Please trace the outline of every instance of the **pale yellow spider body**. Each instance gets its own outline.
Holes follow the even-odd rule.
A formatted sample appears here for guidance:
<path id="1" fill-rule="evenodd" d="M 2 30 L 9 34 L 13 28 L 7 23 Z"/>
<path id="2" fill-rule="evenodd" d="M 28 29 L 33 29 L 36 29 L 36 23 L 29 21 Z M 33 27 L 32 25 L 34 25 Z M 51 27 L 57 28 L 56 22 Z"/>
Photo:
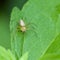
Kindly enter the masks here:
<path id="1" fill-rule="evenodd" d="M 36 33 L 34 25 L 33 23 L 24 24 L 26 23 L 21 19 L 19 22 L 19 26 L 17 27 L 18 29 L 18 33 L 20 30 L 23 34 L 24 33 L 28 30 L 32 31 L 36 34 L 34 35 L 37 35 L 37 31 Z M 31 24 L 31 28 L 30 26 Z"/>
<path id="2" fill-rule="evenodd" d="M 26 26 L 23 20 L 20 20 L 19 24 L 20 26 L 20 30 L 23 32 L 27 31 L 26 30 Z"/>
<path id="3" fill-rule="evenodd" d="M 34 28 L 33 23 L 24 24 L 26 23 L 21 19 L 20 18 L 19 25 L 17 28 L 18 28 L 18 31 L 20 31 L 24 33 L 25 32 L 28 30 L 34 31 L 35 33 L 35 26 Z M 31 24 L 31 28 L 30 26 Z"/>

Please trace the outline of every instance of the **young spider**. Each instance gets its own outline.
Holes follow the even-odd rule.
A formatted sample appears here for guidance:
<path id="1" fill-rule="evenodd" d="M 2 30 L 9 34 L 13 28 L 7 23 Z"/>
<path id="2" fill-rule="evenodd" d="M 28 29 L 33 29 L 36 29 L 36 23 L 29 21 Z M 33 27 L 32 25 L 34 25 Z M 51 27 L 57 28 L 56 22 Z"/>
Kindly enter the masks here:
<path id="1" fill-rule="evenodd" d="M 25 33 L 27 29 L 26 26 L 25 22 L 21 19 L 19 22 L 19 26 L 17 27 L 18 29 L 18 31 L 20 31 L 24 33 L 24 31 Z"/>
<path id="2" fill-rule="evenodd" d="M 26 26 L 23 20 L 20 20 L 19 25 L 20 25 L 20 29 L 22 32 L 26 32 Z"/>
<path id="3" fill-rule="evenodd" d="M 36 27 L 37 26 L 33 23 L 24 24 L 26 23 L 21 19 L 19 22 L 19 26 L 17 28 L 19 29 L 17 30 L 23 33 L 24 33 L 29 30 L 34 32 L 35 35 L 37 35 L 36 30 L 35 32 Z"/>

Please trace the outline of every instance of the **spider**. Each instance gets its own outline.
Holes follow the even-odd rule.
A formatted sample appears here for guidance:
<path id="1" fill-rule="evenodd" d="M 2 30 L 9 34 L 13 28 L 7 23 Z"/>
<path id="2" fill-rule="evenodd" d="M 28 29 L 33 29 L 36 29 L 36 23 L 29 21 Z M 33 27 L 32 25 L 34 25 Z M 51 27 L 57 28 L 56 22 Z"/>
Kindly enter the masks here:
<path id="1" fill-rule="evenodd" d="M 25 32 L 26 31 L 26 27 L 24 21 L 21 19 L 19 22 L 19 26 L 17 27 L 18 31 Z"/>
<path id="2" fill-rule="evenodd" d="M 37 26 L 33 23 L 24 24 L 26 23 L 21 19 L 20 21 L 19 19 L 19 26 L 17 27 L 18 29 L 18 31 L 20 31 L 24 33 L 28 30 L 30 30 L 31 29 L 33 32 L 36 27 Z M 30 24 L 32 28 L 30 28 L 29 29 Z M 35 25 L 35 26 L 34 27 L 34 25 Z"/>

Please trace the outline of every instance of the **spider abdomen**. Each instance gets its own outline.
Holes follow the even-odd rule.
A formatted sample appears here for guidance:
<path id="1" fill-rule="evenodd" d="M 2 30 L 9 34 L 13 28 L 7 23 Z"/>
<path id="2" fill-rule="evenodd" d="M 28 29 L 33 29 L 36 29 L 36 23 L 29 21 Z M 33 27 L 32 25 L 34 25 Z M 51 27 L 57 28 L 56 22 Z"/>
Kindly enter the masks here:
<path id="1" fill-rule="evenodd" d="M 25 26 L 21 26 L 21 28 L 20 28 L 22 32 L 25 32 L 26 31 L 26 27 Z"/>

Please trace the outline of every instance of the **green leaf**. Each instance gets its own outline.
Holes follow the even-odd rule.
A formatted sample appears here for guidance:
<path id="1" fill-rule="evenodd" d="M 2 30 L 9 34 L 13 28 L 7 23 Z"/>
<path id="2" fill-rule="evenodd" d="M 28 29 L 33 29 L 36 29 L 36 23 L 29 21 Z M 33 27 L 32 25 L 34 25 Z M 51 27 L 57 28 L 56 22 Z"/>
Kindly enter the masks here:
<path id="1" fill-rule="evenodd" d="M 60 33 L 55 39 L 54 41 L 48 49 L 46 53 L 42 58 L 41 60 L 60 60 Z"/>
<path id="2" fill-rule="evenodd" d="M 48 48 L 52 45 L 50 44 L 54 42 L 56 37 L 60 32 L 59 28 L 60 30 L 59 24 L 60 26 L 59 22 L 60 22 L 59 14 L 60 14 L 59 10 L 60 12 L 59 8 L 60 4 L 60 0 L 55 1 L 57 0 L 45 0 L 47 1 L 43 0 L 44 1 L 40 0 L 29 0 L 25 5 L 21 11 L 17 8 L 14 8 L 11 15 L 11 21 L 9 22 L 11 22 L 10 26 L 11 30 L 11 36 L 12 46 L 11 44 L 12 48 L 12 49 L 15 54 L 18 58 L 19 60 L 19 57 L 23 56 L 26 52 L 30 53 L 28 55 L 28 59 L 26 60 L 38 60 L 42 58 L 48 49 Z M 24 35 L 22 32 L 18 32 L 16 31 L 17 27 L 17 21 L 18 23 L 21 18 L 26 24 L 27 27 L 28 25 L 28 28 L 26 28 L 27 30 Z M 29 27 L 29 31 L 28 29 Z"/>
<path id="3" fill-rule="evenodd" d="M 1 46 L 0 47 L 0 60 L 16 60 L 15 57 L 10 50 L 7 50 Z"/>

